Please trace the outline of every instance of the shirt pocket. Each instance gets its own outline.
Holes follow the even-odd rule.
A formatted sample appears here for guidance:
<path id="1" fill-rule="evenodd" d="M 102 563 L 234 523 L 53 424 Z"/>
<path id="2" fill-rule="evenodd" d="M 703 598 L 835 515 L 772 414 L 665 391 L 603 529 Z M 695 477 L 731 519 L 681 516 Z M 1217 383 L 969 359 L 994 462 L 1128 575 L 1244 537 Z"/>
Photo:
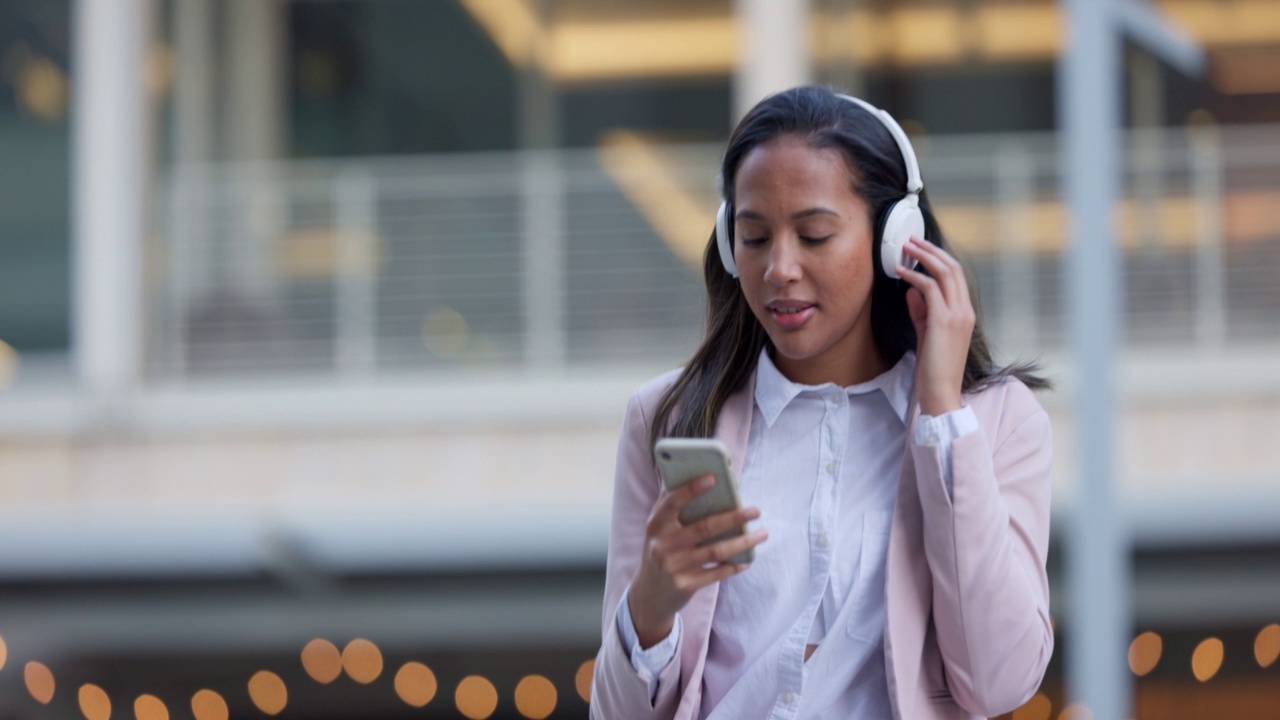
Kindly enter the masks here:
<path id="1" fill-rule="evenodd" d="M 857 572 L 850 598 L 847 629 L 849 635 L 856 640 L 867 642 L 877 642 L 882 638 L 885 622 L 885 568 L 891 521 L 891 511 L 872 511 L 864 514 L 863 525 Z"/>

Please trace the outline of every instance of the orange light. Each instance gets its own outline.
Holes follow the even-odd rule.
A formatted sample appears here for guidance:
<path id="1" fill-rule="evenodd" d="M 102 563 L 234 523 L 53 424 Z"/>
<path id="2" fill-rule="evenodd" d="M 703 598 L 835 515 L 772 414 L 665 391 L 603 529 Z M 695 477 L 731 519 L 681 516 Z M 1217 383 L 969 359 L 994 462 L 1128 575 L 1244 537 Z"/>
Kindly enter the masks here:
<path id="1" fill-rule="evenodd" d="M 1263 628 L 1256 637 L 1254 647 L 1255 657 L 1261 668 L 1266 668 L 1273 664 L 1280 655 L 1280 624 L 1273 623 Z"/>
<path id="2" fill-rule="evenodd" d="M 24 666 L 24 681 L 28 691 L 34 699 L 43 704 L 48 704 L 54 697 L 56 686 L 54 676 L 48 667 L 39 662 L 31 661 Z"/>
<path id="3" fill-rule="evenodd" d="M 1052 712 L 1052 703 L 1047 696 L 1042 693 L 1038 693 L 1029 700 L 1029 701 L 1019 708 L 1014 711 L 1012 715 L 1012 720 L 1050 720 Z"/>
<path id="4" fill-rule="evenodd" d="M 575 687 L 580 698 L 589 704 L 594 671 L 594 660 L 589 660 L 581 664 L 575 676 Z"/>
<path id="5" fill-rule="evenodd" d="M 1090 708 L 1082 703 L 1075 703 L 1064 708 L 1059 716 L 1059 720 L 1093 720 L 1093 714 Z"/>
<path id="6" fill-rule="evenodd" d="M 256 707 L 264 713 L 270 715 L 275 715 L 283 711 L 287 704 L 287 689 L 283 681 L 278 675 L 264 670 L 257 673 L 250 679 L 248 686 L 250 697 Z"/>
<path id="7" fill-rule="evenodd" d="M 78 693 L 79 706 L 82 713 L 87 720 L 109 720 L 111 713 L 111 703 L 109 697 L 102 688 L 92 684 L 85 684 L 80 689 Z"/>
<path id="8" fill-rule="evenodd" d="M 470 720 L 485 720 L 491 716 L 497 707 L 498 697 L 496 689 L 491 682 L 483 677 L 472 675 L 464 678 L 459 684 L 455 692 L 455 703 L 460 713 Z"/>
<path id="9" fill-rule="evenodd" d="M 0 637 L 0 669 L 3 668 L 7 660 L 7 646 L 2 637 Z"/>
<path id="10" fill-rule="evenodd" d="M 229 710 L 227 704 L 220 694 L 212 690 L 202 689 L 194 694 L 191 701 L 192 712 L 196 720 L 229 720 Z"/>
<path id="11" fill-rule="evenodd" d="M 1128 661 L 1132 672 L 1139 677 L 1149 674 L 1158 664 L 1162 655 L 1162 639 L 1158 634 L 1149 631 L 1140 634 L 1131 643 L 1128 654 Z"/>
<path id="12" fill-rule="evenodd" d="M 517 709 L 523 716 L 532 720 L 543 720 L 555 711 L 558 697 L 556 689 L 553 683 L 545 677 L 537 675 L 530 675 L 522 679 L 517 685 L 515 692 L 515 701 Z"/>
<path id="13" fill-rule="evenodd" d="M 153 695 L 145 694 L 138 697 L 134 703 L 134 712 L 137 720 L 169 720 L 169 714 L 166 706 L 160 699 Z"/>
<path id="14" fill-rule="evenodd" d="M 319 683 L 326 684 L 333 682 L 342 672 L 342 655 L 336 646 L 327 640 L 316 638 L 306 644 L 301 653 L 301 661 L 305 670 L 310 677 Z"/>
<path id="15" fill-rule="evenodd" d="M 1206 682 L 1214 677 L 1221 667 L 1224 656 L 1224 645 L 1220 639 L 1212 637 L 1201 642 L 1194 651 L 1191 662 L 1193 673 L 1199 682 Z"/>
<path id="16" fill-rule="evenodd" d="M 342 653 L 342 664 L 348 675 L 357 682 L 363 684 L 372 683 L 381 673 L 383 669 L 383 659 L 380 651 L 375 644 L 366 639 L 358 638 L 348 643 Z"/>
<path id="17" fill-rule="evenodd" d="M 408 662 L 397 672 L 394 682 L 396 691 L 400 698 L 408 705 L 419 708 L 423 707 L 435 697 L 438 687 L 435 675 L 426 665 L 418 662 Z"/>

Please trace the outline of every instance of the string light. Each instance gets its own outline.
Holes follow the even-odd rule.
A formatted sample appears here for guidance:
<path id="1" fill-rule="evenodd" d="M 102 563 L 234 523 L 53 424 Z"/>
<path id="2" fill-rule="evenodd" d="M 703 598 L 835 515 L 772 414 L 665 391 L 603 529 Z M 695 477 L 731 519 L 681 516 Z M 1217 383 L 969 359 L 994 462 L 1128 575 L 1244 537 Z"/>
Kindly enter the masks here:
<path id="1" fill-rule="evenodd" d="M 1199 682 L 1206 682 L 1214 677 L 1220 669 L 1224 656 L 1224 646 L 1221 640 L 1215 637 L 1210 637 L 1201 642 L 1194 650 L 1191 661 L 1193 673 Z"/>
<path id="2" fill-rule="evenodd" d="M 341 658 L 343 667 L 351 678 L 360 684 L 369 684 L 376 680 L 383 670 L 383 659 L 380 651 L 375 644 L 366 639 L 358 638 L 348 643 L 342 652 Z"/>
<path id="3" fill-rule="evenodd" d="M 554 712 L 557 702 L 557 692 L 553 683 L 545 677 L 538 675 L 531 675 L 523 678 L 517 685 L 515 692 L 515 701 L 517 709 L 523 716 L 532 720 L 543 720 Z"/>
<path id="4" fill-rule="evenodd" d="M 1161 658 L 1163 645 L 1162 639 L 1157 633 L 1149 631 L 1140 634 L 1133 640 L 1129 648 L 1128 657 L 1129 667 L 1134 674 L 1140 677 L 1147 675 L 1156 667 Z"/>
<path id="5" fill-rule="evenodd" d="M 460 713 L 470 720 L 485 720 L 491 716 L 497 707 L 498 697 L 496 689 L 490 681 L 480 676 L 472 675 L 464 678 L 459 684 L 455 692 L 455 703 Z"/>
<path id="6" fill-rule="evenodd" d="M 394 681 L 395 689 L 402 701 L 411 706 L 419 708 L 423 707 L 435 697 L 438 687 L 435 675 L 426 665 L 418 662 L 408 662 L 397 673 Z"/>
<path id="7" fill-rule="evenodd" d="M 336 680 L 342 672 L 343 664 L 342 655 L 336 646 L 328 640 L 317 638 L 307 643 L 301 653 L 301 661 L 304 669 L 311 678 L 322 684 L 328 684 Z"/>
<path id="8" fill-rule="evenodd" d="M 2 636 L 0 636 L 0 669 L 3 668 L 7 660 L 7 646 Z"/>
<path id="9" fill-rule="evenodd" d="M 54 697 L 56 686 L 54 676 L 48 667 L 39 662 L 31 661 L 24 666 L 24 680 L 27 690 L 36 701 L 42 704 L 49 704 Z"/>
<path id="10" fill-rule="evenodd" d="M 138 697 L 134 703 L 134 712 L 137 720 L 169 720 L 169 714 L 166 706 L 158 697 L 149 694 L 145 694 Z"/>
<path id="11" fill-rule="evenodd" d="M 91 684 L 85 684 L 78 690 L 78 701 L 81 712 L 87 720 L 109 720 L 111 713 L 111 703 L 109 697 L 101 687 Z"/>
<path id="12" fill-rule="evenodd" d="M 194 694 L 191 701 L 192 712 L 196 720 L 229 720 L 229 710 L 227 704 L 220 694 L 208 689 L 202 689 Z"/>
<path id="13" fill-rule="evenodd" d="M 1273 623 L 1263 628 L 1258 634 L 1255 640 L 1254 647 L 1255 658 L 1261 668 L 1266 668 L 1273 664 L 1280 655 L 1280 624 Z"/>
<path id="14" fill-rule="evenodd" d="M 250 698 L 258 709 L 269 715 L 275 715 L 283 711 L 287 704 L 287 689 L 282 679 L 272 672 L 263 670 L 255 674 L 248 683 Z"/>
<path id="15" fill-rule="evenodd" d="M 592 681 L 594 672 L 594 660 L 589 660 L 581 664 L 575 676 L 575 688 L 580 698 L 585 702 L 590 703 Z"/>

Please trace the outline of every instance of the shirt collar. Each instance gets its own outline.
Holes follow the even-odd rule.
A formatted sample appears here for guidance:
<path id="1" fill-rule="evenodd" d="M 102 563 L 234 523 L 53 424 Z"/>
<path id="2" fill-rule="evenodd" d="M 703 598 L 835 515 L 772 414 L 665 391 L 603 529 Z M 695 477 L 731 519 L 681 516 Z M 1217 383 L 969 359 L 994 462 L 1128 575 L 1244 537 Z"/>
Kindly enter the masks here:
<path id="1" fill-rule="evenodd" d="M 755 400 L 767 424 L 771 426 L 790 402 L 803 392 L 820 392 L 825 389 L 837 387 L 833 384 L 817 386 L 799 384 L 788 379 L 776 368 L 765 347 L 760 354 L 756 371 Z M 864 394 L 879 391 L 883 394 L 901 421 L 906 425 L 913 390 L 915 355 L 908 350 L 894 366 L 871 380 L 842 388 L 847 395 Z"/>

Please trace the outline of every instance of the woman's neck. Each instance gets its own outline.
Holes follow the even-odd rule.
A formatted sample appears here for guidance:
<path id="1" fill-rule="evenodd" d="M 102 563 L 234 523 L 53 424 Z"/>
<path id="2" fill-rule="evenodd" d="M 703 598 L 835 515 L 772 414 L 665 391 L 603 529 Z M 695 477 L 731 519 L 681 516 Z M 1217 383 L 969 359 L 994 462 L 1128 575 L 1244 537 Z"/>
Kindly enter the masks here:
<path id="1" fill-rule="evenodd" d="M 884 361 L 874 344 L 867 344 L 866 350 L 851 355 L 828 353 L 809 358 L 795 359 L 783 357 L 771 347 L 770 356 L 778 370 L 788 379 L 799 384 L 814 386 L 832 383 L 840 387 L 847 387 L 872 380 L 887 371 L 891 364 Z"/>

